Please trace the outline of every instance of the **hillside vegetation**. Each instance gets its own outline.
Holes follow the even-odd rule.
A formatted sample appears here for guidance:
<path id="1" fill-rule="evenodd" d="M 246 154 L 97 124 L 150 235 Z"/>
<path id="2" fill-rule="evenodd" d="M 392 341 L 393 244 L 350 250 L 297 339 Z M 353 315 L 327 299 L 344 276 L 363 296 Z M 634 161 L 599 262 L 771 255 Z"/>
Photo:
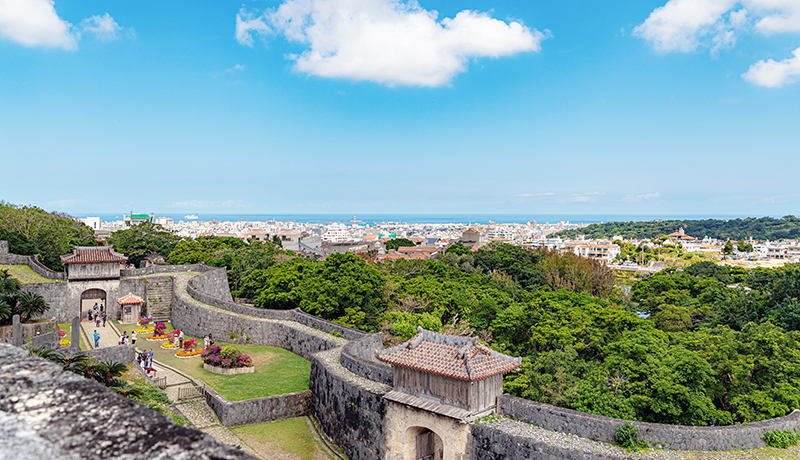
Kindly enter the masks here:
<path id="1" fill-rule="evenodd" d="M 702 239 L 706 236 L 724 240 L 740 240 L 744 238 L 751 237 L 757 240 L 771 240 L 796 239 L 800 238 L 800 219 L 791 215 L 778 219 L 769 217 L 726 220 L 709 219 L 701 220 L 673 220 L 638 222 L 615 222 L 592 224 L 579 230 L 568 230 L 560 232 L 555 235 L 566 238 L 574 238 L 578 235 L 585 235 L 593 239 L 608 239 L 618 235 L 628 239 L 656 238 L 660 235 L 667 235 L 674 232 L 683 227 L 686 234 Z"/>
<path id="2" fill-rule="evenodd" d="M 782 269 L 747 272 L 703 262 L 682 271 L 672 269 L 635 282 L 629 299 L 614 287 L 614 273 L 598 263 L 569 254 L 527 250 L 502 243 L 467 254 L 445 253 L 439 261 L 399 261 L 378 265 L 352 254 L 335 254 L 322 261 L 297 258 L 245 275 L 241 292 L 263 308 L 280 309 L 296 308 L 367 332 L 383 332 L 387 345 L 411 338 L 418 326 L 445 333 L 476 336 L 495 350 L 523 357 L 522 369 L 506 376 L 504 391 L 525 398 L 596 414 L 651 422 L 692 425 L 721 425 L 750 422 L 785 415 L 800 406 L 800 285 L 800 268 L 792 265 Z"/>

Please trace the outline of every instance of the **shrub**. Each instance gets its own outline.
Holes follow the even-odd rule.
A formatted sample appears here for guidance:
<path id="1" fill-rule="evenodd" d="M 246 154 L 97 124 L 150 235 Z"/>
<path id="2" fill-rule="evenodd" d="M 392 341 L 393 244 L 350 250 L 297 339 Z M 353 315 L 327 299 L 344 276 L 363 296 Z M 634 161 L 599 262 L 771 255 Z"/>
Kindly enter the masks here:
<path id="1" fill-rule="evenodd" d="M 797 445 L 800 440 L 800 435 L 794 431 L 784 430 L 778 430 L 766 432 L 762 438 L 771 447 L 784 449 L 793 446 Z"/>
<path id="2" fill-rule="evenodd" d="M 145 327 L 150 323 L 152 322 L 152 318 L 148 317 L 146 318 L 139 318 L 138 322 L 140 326 L 144 328 Z"/>
<path id="3" fill-rule="evenodd" d="M 252 360 L 248 355 L 244 354 L 232 347 L 228 346 L 223 348 L 218 346 L 210 346 L 200 354 L 206 364 L 226 368 L 232 368 L 249 367 L 253 365 Z"/>
<path id="4" fill-rule="evenodd" d="M 166 327 L 166 326 L 163 322 L 159 322 L 155 325 L 154 334 L 154 335 L 159 336 L 165 335 Z"/>
<path id="5" fill-rule="evenodd" d="M 619 426 L 616 432 L 615 436 L 617 443 L 626 449 L 631 450 L 639 450 L 647 447 L 646 441 L 638 438 L 638 429 L 631 422 L 627 422 L 624 424 Z"/>

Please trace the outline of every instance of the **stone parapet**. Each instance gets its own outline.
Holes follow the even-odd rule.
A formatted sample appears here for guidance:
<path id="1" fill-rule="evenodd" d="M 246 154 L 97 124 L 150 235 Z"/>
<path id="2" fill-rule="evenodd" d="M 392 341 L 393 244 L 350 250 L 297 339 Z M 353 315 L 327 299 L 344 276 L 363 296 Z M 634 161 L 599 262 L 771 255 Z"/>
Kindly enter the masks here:
<path id="1" fill-rule="evenodd" d="M 740 449 L 753 449 L 767 446 L 762 437 L 765 432 L 777 430 L 793 430 L 800 427 L 800 410 L 796 410 L 787 416 L 743 425 L 721 426 L 713 427 L 670 425 L 640 422 L 629 422 L 625 420 L 591 414 L 553 406 L 507 395 L 498 396 L 498 413 L 550 430 L 577 435 L 582 437 L 611 443 L 615 442 L 616 428 L 626 423 L 633 423 L 639 430 L 639 437 L 651 443 L 662 443 L 668 449 L 710 451 Z"/>
<path id="2" fill-rule="evenodd" d="M 231 402 L 209 387 L 204 385 L 204 396 L 206 401 L 218 417 L 224 426 L 237 426 L 255 424 L 309 415 L 311 411 L 311 392 L 307 391 Z"/>
<path id="3" fill-rule="evenodd" d="M 341 365 L 351 372 L 364 378 L 388 385 L 393 385 L 394 372 L 391 366 L 379 361 L 375 357 L 375 351 L 383 348 L 383 346 L 380 333 L 368 335 L 360 339 L 351 341 L 342 348 L 341 357 Z"/>
<path id="4" fill-rule="evenodd" d="M 73 459 L 116 458 L 132 460 L 168 459 L 173 460 L 242 460 L 255 458 L 243 452 L 217 442 L 210 436 L 198 430 L 176 424 L 169 418 L 137 402 L 120 396 L 95 382 L 63 370 L 58 366 L 38 358 L 28 356 L 24 350 L 0 343 L 0 443 L 3 453 L 22 459 Z"/>

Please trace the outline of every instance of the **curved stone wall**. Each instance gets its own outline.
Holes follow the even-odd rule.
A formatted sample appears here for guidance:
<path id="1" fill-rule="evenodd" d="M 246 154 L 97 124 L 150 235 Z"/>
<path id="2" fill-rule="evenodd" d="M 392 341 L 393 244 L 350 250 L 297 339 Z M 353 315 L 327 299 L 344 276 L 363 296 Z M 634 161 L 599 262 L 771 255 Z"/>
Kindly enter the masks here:
<path id="1" fill-rule="evenodd" d="M 52 271 L 38 260 L 38 255 L 29 256 L 25 255 L 10 254 L 8 251 L 8 243 L 5 241 L 0 241 L 0 264 L 15 265 L 26 265 L 41 276 L 49 279 L 64 280 L 64 273 Z"/>
<path id="2" fill-rule="evenodd" d="M 324 432 L 343 450 L 350 460 L 377 460 L 385 458 L 386 401 L 382 398 L 392 387 L 358 377 L 340 365 L 340 349 L 333 349 L 317 354 L 312 360 L 310 382 L 313 410 Z"/>
<path id="3" fill-rule="evenodd" d="M 669 449 L 710 451 L 715 450 L 750 449 L 765 447 L 766 443 L 761 438 L 765 432 L 777 430 L 793 430 L 800 427 L 800 410 L 796 410 L 787 416 L 743 425 L 710 427 L 670 425 L 640 422 L 632 422 L 639 430 L 639 437 L 649 442 L 662 443 Z M 617 428 L 627 421 L 553 406 L 507 395 L 498 397 L 498 413 L 554 431 L 573 434 L 586 438 L 613 443 Z"/>
<path id="4" fill-rule="evenodd" d="M 393 368 L 375 358 L 375 351 L 383 348 L 382 337 L 381 333 L 377 333 L 368 335 L 358 340 L 353 340 L 346 344 L 342 349 L 340 361 L 342 366 L 355 374 L 370 380 L 389 385 L 393 385 Z"/>

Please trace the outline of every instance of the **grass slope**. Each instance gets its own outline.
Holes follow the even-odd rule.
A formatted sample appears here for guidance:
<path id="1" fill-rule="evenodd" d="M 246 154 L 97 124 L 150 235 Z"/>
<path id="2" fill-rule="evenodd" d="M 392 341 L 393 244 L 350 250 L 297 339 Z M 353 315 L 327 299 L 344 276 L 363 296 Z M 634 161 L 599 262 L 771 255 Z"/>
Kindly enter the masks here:
<path id="1" fill-rule="evenodd" d="M 0 265 L 0 269 L 8 269 L 10 274 L 24 284 L 58 282 L 58 280 L 48 279 L 38 274 L 26 265 Z"/>
<path id="2" fill-rule="evenodd" d="M 304 417 L 286 420 L 231 428 L 232 431 L 265 458 L 299 458 L 307 460 L 319 460 L 331 458 L 319 447 Z M 279 449 L 294 455 L 291 457 L 280 455 Z"/>

